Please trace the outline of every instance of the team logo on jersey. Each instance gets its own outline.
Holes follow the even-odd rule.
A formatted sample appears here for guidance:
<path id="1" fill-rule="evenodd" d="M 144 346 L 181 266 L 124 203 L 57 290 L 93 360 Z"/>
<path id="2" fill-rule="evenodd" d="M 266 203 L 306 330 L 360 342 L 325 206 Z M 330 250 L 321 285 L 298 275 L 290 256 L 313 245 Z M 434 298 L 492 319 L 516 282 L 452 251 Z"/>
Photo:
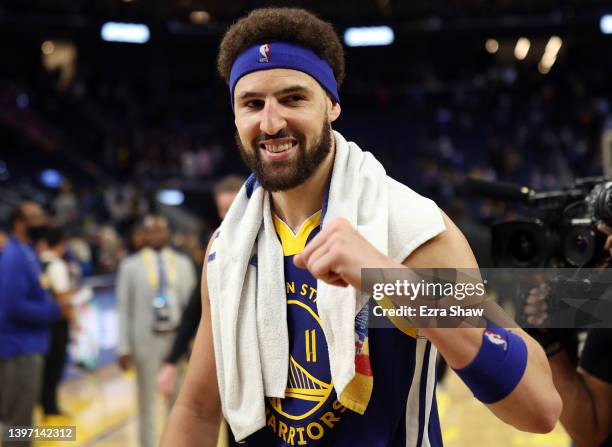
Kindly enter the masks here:
<path id="1" fill-rule="evenodd" d="M 319 317 L 309 305 L 299 300 L 289 299 L 288 303 L 290 312 L 297 317 L 293 329 L 296 333 L 294 344 L 297 348 L 290 357 L 288 380 L 284 400 L 274 398 L 270 399 L 271 407 L 281 415 L 292 420 L 302 420 L 307 419 L 326 403 L 330 396 L 333 387 L 329 377 L 325 378 L 320 377 L 321 369 L 328 369 L 326 352 L 326 345 L 321 332 Z"/>
<path id="2" fill-rule="evenodd" d="M 290 356 L 288 378 L 284 399 L 268 397 L 266 407 L 266 426 L 289 446 L 318 446 L 325 438 L 325 433 L 336 425 L 346 410 L 335 398 L 329 367 L 326 341 L 321 328 L 321 322 L 316 311 L 316 284 L 293 271 L 293 280 L 287 282 L 287 305 L 290 336 Z"/>
<path id="3" fill-rule="evenodd" d="M 508 344 L 507 339 L 501 335 L 497 333 L 490 330 L 486 330 L 485 329 L 484 334 L 490 342 L 496 345 L 503 346 L 504 351 L 507 350 Z"/>
<path id="4" fill-rule="evenodd" d="M 259 57 L 258 62 L 261 63 L 267 63 L 271 61 L 270 49 L 270 45 L 268 44 L 264 44 L 259 47 Z"/>
<path id="5" fill-rule="evenodd" d="M 275 219 L 275 226 L 282 243 L 285 260 L 285 282 L 290 354 L 287 382 L 284 399 L 268 397 L 266 401 L 266 428 L 284 441 L 283 445 L 296 446 L 320 447 L 325 441 L 327 432 L 333 429 L 347 409 L 337 400 L 332 382 L 329 363 L 328 348 L 317 311 L 317 282 L 307 270 L 299 269 L 294 266 L 292 257 L 301 251 L 310 237 L 316 234 L 319 223 L 315 215 L 309 223 L 304 225 L 297 236 L 278 219 Z M 269 61 L 269 47 L 262 45 L 259 50 L 263 62 Z M 363 341 L 363 350 L 367 352 L 367 337 Z"/>

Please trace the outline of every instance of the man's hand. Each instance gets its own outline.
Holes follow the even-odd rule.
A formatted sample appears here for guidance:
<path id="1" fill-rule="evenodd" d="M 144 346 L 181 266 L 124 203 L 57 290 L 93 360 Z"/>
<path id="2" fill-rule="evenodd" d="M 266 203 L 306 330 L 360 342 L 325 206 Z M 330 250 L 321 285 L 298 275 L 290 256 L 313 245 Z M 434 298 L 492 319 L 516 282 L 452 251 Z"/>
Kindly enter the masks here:
<path id="1" fill-rule="evenodd" d="M 70 321 L 74 320 L 75 316 L 74 306 L 72 304 L 69 299 L 59 299 L 58 302 L 59 308 L 60 306 L 60 311 L 61 315 L 65 320 Z"/>
<path id="2" fill-rule="evenodd" d="M 526 300 L 524 310 L 527 322 L 531 325 L 537 326 L 541 326 L 548 317 L 547 309 L 548 311 L 547 298 L 551 290 L 549 286 L 544 282 L 537 287 L 531 289 Z"/>
<path id="3" fill-rule="evenodd" d="M 126 371 L 131 368 L 132 364 L 132 356 L 129 354 L 121 354 L 118 358 L 118 364 L 120 368 L 124 371 Z"/>
<path id="4" fill-rule="evenodd" d="M 598 224 L 596 229 L 607 236 L 607 238 L 603 249 L 609 251 L 612 256 L 612 228 L 604 224 Z"/>
<path id="5" fill-rule="evenodd" d="M 172 394 L 176 384 L 177 372 L 177 366 L 171 363 L 164 363 L 157 376 L 156 384 L 157 390 L 164 398 L 164 399 L 168 400 Z"/>
<path id="6" fill-rule="evenodd" d="M 344 287 L 350 285 L 361 291 L 361 268 L 401 268 L 402 266 L 381 253 L 353 228 L 349 222 L 341 217 L 333 221 L 316 236 L 312 240 L 305 248 L 303 252 L 294 256 L 294 263 L 297 267 L 308 269 L 316 279 L 322 280 L 329 284 Z"/>

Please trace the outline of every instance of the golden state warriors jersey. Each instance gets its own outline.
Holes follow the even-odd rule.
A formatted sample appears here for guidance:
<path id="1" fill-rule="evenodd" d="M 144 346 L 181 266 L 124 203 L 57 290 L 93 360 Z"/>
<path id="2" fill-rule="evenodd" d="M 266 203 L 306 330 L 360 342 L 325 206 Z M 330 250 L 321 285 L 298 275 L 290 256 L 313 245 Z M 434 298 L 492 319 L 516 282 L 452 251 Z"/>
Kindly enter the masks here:
<path id="1" fill-rule="evenodd" d="M 373 385 L 368 405 L 363 416 L 342 406 L 336 395 L 331 378 L 327 346 L 317 311 L 317 281 L 307 270 L 298 268 L 293 263 L 293 256 L 301 252 L 309 241 L 320 231 L 321 212 L 317 212 L 305 221 L 296 235 L 279 217 L 274 216 L 275 227 L 283 249 L 290 354 L 288 381 L 284 399 L 266 398 L 266 427 L 246 439 L 246 446 L 253 447 L 319 446 L 348 447 L 437 447 L 442 445 L 435 395 L 435 348 L 424 338 L 416 337 L 416 331 L 405 333 L 397 329 L 366 329 L 369 347 L 369 359 L 359 355 L 363 338 L 356 335 L 356 371 L 373 377 Z"/>

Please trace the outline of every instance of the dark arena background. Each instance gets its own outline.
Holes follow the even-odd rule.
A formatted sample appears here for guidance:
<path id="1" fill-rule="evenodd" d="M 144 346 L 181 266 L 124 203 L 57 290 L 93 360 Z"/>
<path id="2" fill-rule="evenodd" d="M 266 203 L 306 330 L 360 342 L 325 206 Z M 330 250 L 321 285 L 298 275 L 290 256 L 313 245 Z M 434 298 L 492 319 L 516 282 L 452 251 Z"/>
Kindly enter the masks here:
<path id="1" fill-rule="evenodd" d="M 333 126 L 382 161 L 388 174 L 433 200 L 459 225 L 471 244 L 481 267 L 537 264 L 535 249 L 521 245 L 494 247 L 491 224 L 534 216 L 539 210 L 524 205 L 515 190 L 498 183 L 528 186 L 537 192 L 559 190 L 584 177 L 612 176 L 612 3 L 604 0 L 340 0 L 336 1 L 144 0 L 0 0 L 0 251 L 10 237 L 9 212 L 25 199 L 40 203 L 62 228 L 67 239 L 67 256 L 76 288 L 92 292 L 76 303 L 65 366 L 58 393 L 61 415 L 48 416 L 37 406 L 33 422 L 39 426 L 76 426 L 77 441 L 35 442 L 35 446 L 138 446 L 136 383 L 133 369 L 122 370 L 117 366 L 118 314 L 115 287 L 118 264 L 138 247 L 137 223 L 147 212 L 165 214 L 172 227 L 171 244 L 201 265 L 206 243 L 218 221 L 212 187 L 226 175 L 248 175 L 234 140 L 235 128 L 227 87 L 217 74 L 215 60 L 221 38 L 229 25 L 252 9 L 268 5 L 305 7 L 331 23 L 344 41 L 347 78 L 340 91 L 342 114 Z M 524 433 L 502 423 L 474 398 L 452 371 L 437 384 L 438 406 L 446 447 L 488 446 L 493 447 L 569 447 L 571 442 L 560 424 L 547 436 Z M 166 418 L 161 398 L 155 411 L 160 432 Z M 491 187 L 473 180 L 496 182 Z"/>

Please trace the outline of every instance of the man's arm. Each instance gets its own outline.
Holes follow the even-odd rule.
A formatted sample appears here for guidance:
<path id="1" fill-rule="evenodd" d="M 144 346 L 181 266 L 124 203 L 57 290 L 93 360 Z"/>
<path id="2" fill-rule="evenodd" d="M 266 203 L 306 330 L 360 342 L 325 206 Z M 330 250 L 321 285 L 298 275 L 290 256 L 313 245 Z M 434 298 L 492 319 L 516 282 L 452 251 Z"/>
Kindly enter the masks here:
<path id="1" fill-rule="evenodd" d="M 561 415 L 561 422 L 578 447 L 597 447 L 602 444 L 612 432 L 612 384 L 595 376 L 591 363 L 585 364 L 585 356 L 593 355 L 593 360 L 608 365 L 610 361 L 610 346 L 609 339 L 600 341 L 606 344 L 600 347 L 593 336 L 598 334 L 590 333 L 583 352 L 582 367 L 577 370 L 565 349 L 550 357 L 549 361 L 553 373 L 554 383 L 566 404 Z M 588 351 L 593 347 L 593 353 Z"/>
<path id="2" fill-rule="evenodd" d="M 120 264 L 117 278 L 116 293 L 118 305 L 119 331 L 118 353 L 121 358 L 129 355 L 131 351 L 130 328 L 129 326 L 132 321 L 132 314 L 131 285 L 131 274 L 128 270 L 128 266 L 129 259 L 125 259 Z M 128 366 L 127 363 L 121 367 L 123 368 Z"/>
<path id="3" fill-rule="evenodd" d="M 334 285 L 350 285 L 361 291 L 361 269 L 366 268 L 479 268 L 468 244 L 461 232 L 448 217 L 443 215 L 447 230 L 416 249 L 401 265 L 383 254 L 366 241 L 345 219 L 335 219 L 310 242 L 302 253 L 294 257 L 295 266 L 306 268 L 317 278 Z M 546 357 L 541 347 L 520 328 L 513 330 L 526 344 L 528 356 L 527 366 L 520 381 L 511 393 L 502 400 L 486 405 L 497 417 L 521 430 L 536 432 L 549 432 L 554 428 L 562 409 L 562 402 L 554 386 Z M 419 329 L 420 333 L 424 335 L 435 345 L 451 367 L 458 369 L 469 365 L 475 358 L 481 347 L 484 329 L 472 328 L 440 329 Z"/>
<path id="4" fill-rule="evenodd" d="M 202 273 L 202 314 L 191 357 L 186 377 L 177 400 L 172 409 L 161 443 L 161 447 L 189 446 L 194 445 L 205 447 L 215 447 L 217 442 L 221 411 L 220 399 L 217 382 L 217 378 L 213 344 L 210 308 L 206 276 L 206 264 L 214 236 L 209 243 L 205 257 L 205 263 Z"/>
<path id="5" fill-rule="evenodd" d="M 46 272 L 50 282 L 50 288 L 57 303 L 62 307 L 63 313 L 63 317 L 68 320 L 73 320 L 74 316 L 74 310 L 70 301 L 77 291 L 77 290 L 71 288 L 68 266 L 64 261 L 53 261 L 47 268 Z"/>
<path id="6" fill-rule="evenodd" d="M 197 285 L 197 274 L 196 270 L 192 261 L 188 257 L 187 270 L 186 287 L 185 290 L 189 291 L 184 297 L 183 307 L 187 306 L 189 300 Z"/>
<path id="7" fill-rule="evenodd" d="M 164 363 L 174 364 L 178 363 L 181 358 L 188 353 L 189 344 L 197 332 L 200 323 L 202 311 L 201 308 L 201 286 L 193 289 L 192 295 L 187 306 L 183 312 L 179 326 L 170 352 L 166 358 Z"/>
<path id="8" fill-rule="evenodd" d="M 527 346 L 528 352 L 527 366 L 521 380 L 513 391 L 501 401 L 486 405 L 498 418 L 520 430 L 543 433 L 551 431 L 555 426 L 562 408 L 562 401 L 553 383 L 551 372 L 546 356 L 541 346 L 520 328 L 513 328 L 512 332 L 520 336 Z M 448 230 L 420 247 L 404 261 L 404 265 L 411 268 L 472 268 L 477 269 L 478 265 L 464 236 L 451 220 L 444 214 L 444 222 Z M 418 329 L 424 335 L 434 344 L 450 366 L 456 369 L 464 368 L 475 358 L 481 346 L 484 328 L 440 328 L 436 329 Z"/>
<path id="9" fill-rule="evenodd" d="M 201 307 L 201 284 L 198 284 L 199 287 L 194 288 L 192 295 L 187 306 L 183 312 L 170 352 L 166 358 L 157 376 L 157 389 L 162 395 L 170 397 L 175 387 L 178 369 L 177 364 L 188 351 L 190 342 L 194 337 L 199 327 L 202 312 Z"/>
<path id="10" fill-rule="evenodd" d="M 0 286 L 0 305 L 4 310 L 8 318 L 16 322 L 36 327 L 44 327 L 60 318 L 60 307 L 52 299 L 45 297 L 46 292 L 37 284 L 33 286 L 29 281 L 38 281 L 38 277 L 33 279 L 28 277 L 30 268 L 26 260 L 9 253 L 5 253 L 1 261 L 0 269 L 4 274 Z M 40 288 L 31 292 L 40 294 L 39 300 L 29 300 L 27 297 L 33 287 Z"/>

